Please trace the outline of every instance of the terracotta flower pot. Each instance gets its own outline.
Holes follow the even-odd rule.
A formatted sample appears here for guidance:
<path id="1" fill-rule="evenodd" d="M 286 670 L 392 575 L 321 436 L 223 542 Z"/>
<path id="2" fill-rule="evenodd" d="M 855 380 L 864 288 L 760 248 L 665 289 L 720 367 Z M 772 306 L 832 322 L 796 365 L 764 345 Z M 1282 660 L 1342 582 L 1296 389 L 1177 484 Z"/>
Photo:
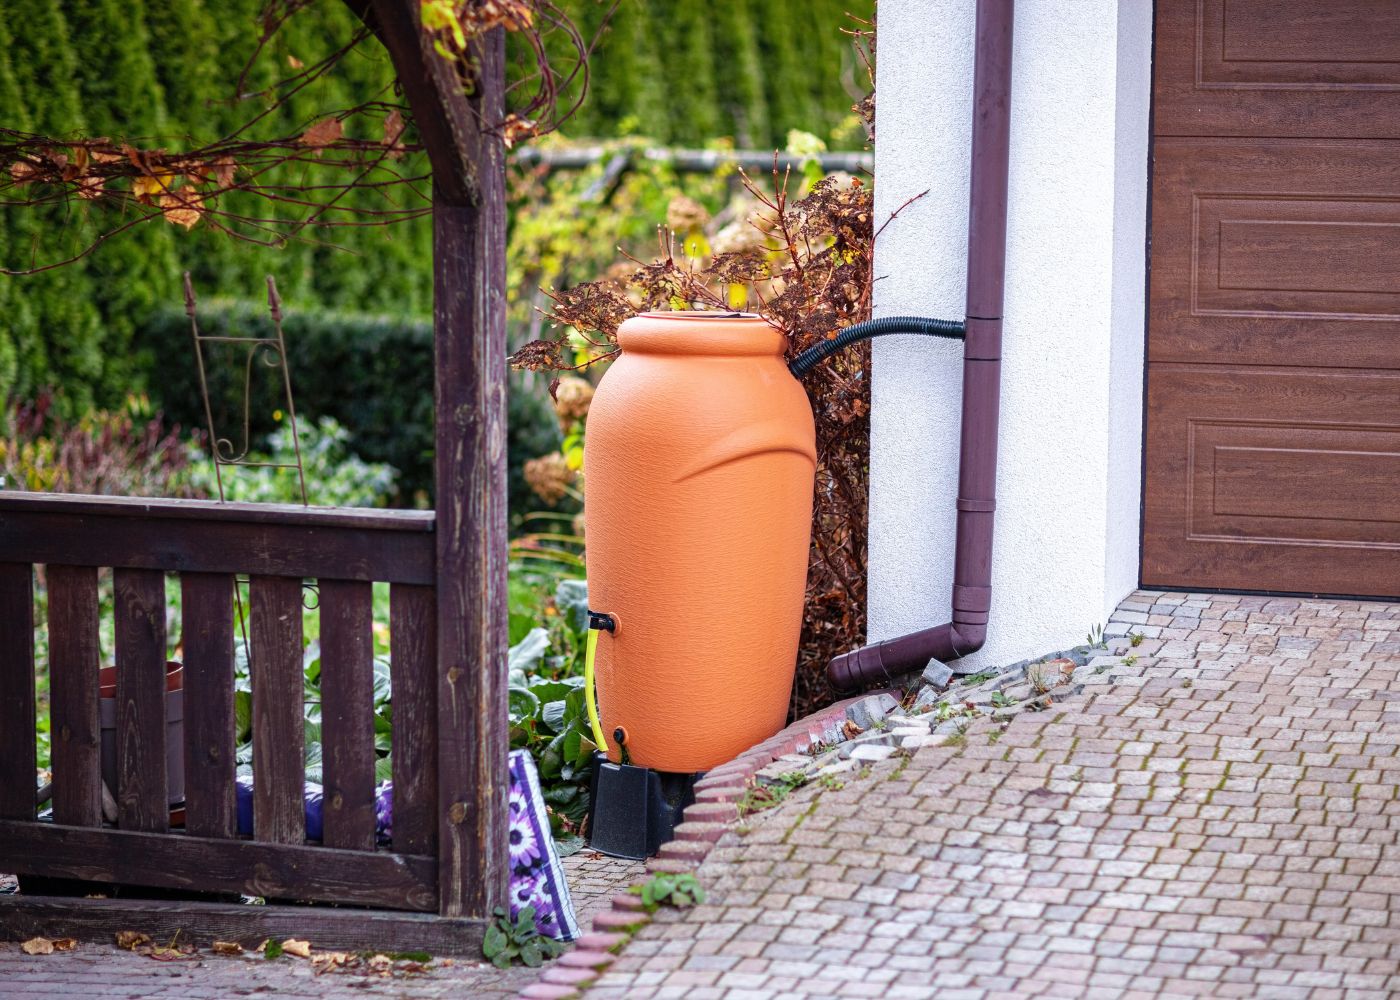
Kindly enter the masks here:
<path id="1" fill-rule="evenodd" d="M 626 321 L 618 332 L 622 353 L 602 379 L 590 408 L 585 457 L 585 508 L 590 608 L 614 615 L 618 630 L 600 635 L 596 664 L 600 712 L 613 761 L 620 757 L 613 731 L 622 726 L 632 763 L 668 772 L 698 772 L 729 759 L 783 727 L 791 690 L 804 600 L 816 456 L 813 417 L 805 392 L 784 366 L 784 335 L 761 318 L 730 313 L 650 313 Z"/>
<path id="2" fill-rule="evenodd" d="M 165 711 L 168 801 L 173 805 L 184 801 L 183 719 L 183 667 L 179 661 L 168 661 L 166 665 L 166 688 Z M 101 764 L 102 778 L 115 798 L 117 794 L 116 729 L 116 666 L 103 666 L 99 671 Z"/>

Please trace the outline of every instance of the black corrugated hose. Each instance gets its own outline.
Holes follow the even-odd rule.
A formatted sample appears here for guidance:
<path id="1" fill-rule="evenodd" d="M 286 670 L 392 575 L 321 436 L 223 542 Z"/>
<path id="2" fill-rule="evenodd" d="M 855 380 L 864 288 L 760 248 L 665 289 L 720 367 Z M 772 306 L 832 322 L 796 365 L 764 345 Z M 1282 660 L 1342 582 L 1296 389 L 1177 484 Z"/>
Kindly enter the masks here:
<path id="1" fill-rule="evenodd" d="M 859 341 L 892 334 L 912 334 L 962 340 L 965 335 L 965 324 L 959 321 L 907 316 L 877 318 L 847 327 L 833 338 L 810 347 L 790 362 L 789 369 L 795 377 L 800 378 L 826 358 Z"/>

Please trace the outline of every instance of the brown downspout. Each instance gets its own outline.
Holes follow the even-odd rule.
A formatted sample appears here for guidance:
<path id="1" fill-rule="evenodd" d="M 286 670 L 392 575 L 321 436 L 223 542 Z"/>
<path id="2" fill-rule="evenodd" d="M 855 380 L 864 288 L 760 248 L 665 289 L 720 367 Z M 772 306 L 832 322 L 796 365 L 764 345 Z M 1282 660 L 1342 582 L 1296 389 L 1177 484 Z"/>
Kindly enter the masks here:
<path id="1" fill-rule="evenodd" d="M 923 667 L 931 659 L 945 661 L 969 655 L 985 643 L 991 595 L 991 562 L 996 481 L 1006 229 L 1014 0 L 978 0 L 975 37 L 974 118 L 972 133 L 966 317 L 957 525 L 951 622 L 867 646 L 834 658 L 827 667 L 831 684 L 839 690 L 854 689 Z"/>

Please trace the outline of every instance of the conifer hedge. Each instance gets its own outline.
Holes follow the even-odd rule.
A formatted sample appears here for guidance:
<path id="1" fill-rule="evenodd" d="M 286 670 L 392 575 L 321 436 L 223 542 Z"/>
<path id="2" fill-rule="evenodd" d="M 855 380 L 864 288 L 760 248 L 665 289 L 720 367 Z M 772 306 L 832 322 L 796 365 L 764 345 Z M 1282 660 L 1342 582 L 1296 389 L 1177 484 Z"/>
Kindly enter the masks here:
<path id="1" fill-rule="evenodd" d="M 75 264 L 28 277 L 0 277 L 0 398 L 32 396 L 43 387 L 57 387 L 65 410 L 117 405 L 129 391 L 150 390 L 158 403 L 168 387 L 171 356 L 144 332 L 159 307 L 179 306 L 179 273 L 189 270 L 202 297 L 260 298 L 264 274 L 274 273 L 285 300 L 300 307 L 426 317 L 431 299 L 431 230 L 425 219 L 385 227 L 336 229 L 270 249 L 234 241 L 199 225 L 186 234 L 158 221 L 118 235 Z M 836 148 L 860 143 L 849 109 L 863 80 L 840 30 L 848 11 L 869 17 L 872 0 L 815 0 L 761 4 L 756 0 L 623 0 L 594 53 L 592 93 L 567 132 L 570 137 L 640 135 L 661 143 L 700 145 L 727 136 L 742 147 L 782 147 L 790 127 L 814 132 Z M 102 135 L 134 144 L 177 148 L 183 135 L 209 139 L 246 120 L 257 101 L 230 102 L 237 80 L 255 46 L 263 0 L 6 0 L 0 23 L 0 110 L 5 126 L 52 135 Z M 77 200 L 69 206 L 0 208 L 0 263 L 14 269 L 79 251 L 113 222 L 87 213 L 108 211 Z M 321 112 L 354 105 L 384 90 L 392 81 L 391 67 L 380 47 L 367 43 L 258 127 L 270 134 L 295 134 Z M 354 17 L 340 0 L 319 0 L 280 31 L 243 86 L 251 94 L 338 48 L 356 27 Z M 587 37 L 596 32 L 611 0 L 563 0 Z M 376 194 L 354 191 L 357 205 L 373 206 Z M 266 202 L 243 205 L 265 215 Z"/>

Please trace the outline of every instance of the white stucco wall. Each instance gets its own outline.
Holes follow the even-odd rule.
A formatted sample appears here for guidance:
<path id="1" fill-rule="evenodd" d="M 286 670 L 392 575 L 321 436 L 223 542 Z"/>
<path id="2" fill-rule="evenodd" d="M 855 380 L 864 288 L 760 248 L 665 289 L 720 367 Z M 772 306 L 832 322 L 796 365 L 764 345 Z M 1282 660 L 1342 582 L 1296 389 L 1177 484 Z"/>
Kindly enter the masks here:
<path id="1" fill-rule="evenodd" d="M 964 661 L 967 668 L 1031 656 L 1075 643 L 1136 584 L 1138 568 L 1148 115 L 1152 0 L 1019 0 L 1015 25 L 1002 406 L 991 622 L 985 649 Z M 918 314 L 961 318 L 964 307 L 974 3 L 970 0 L 881 0 L 875 191 L 877 225 L 908 199 L 928 191 L 887 226 L 876 247 L 876 315 Z M 874 343 L 870 547 L 870 634 L 879 640 L 949 620 L 960 401 L 960 344 L 893 337 Z"/>

